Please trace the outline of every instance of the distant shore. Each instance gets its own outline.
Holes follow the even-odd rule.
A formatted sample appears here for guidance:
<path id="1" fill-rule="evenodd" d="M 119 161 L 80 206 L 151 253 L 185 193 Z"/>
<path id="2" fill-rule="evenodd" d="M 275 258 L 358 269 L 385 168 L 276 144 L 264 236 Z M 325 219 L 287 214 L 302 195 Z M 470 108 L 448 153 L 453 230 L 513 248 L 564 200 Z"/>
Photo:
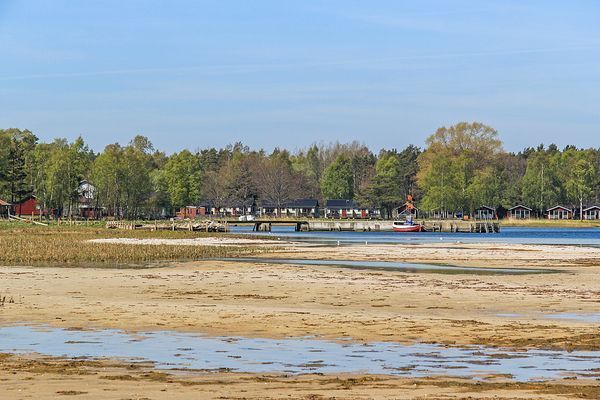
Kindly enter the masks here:
<path id="1" fill-rule="evenodd" d="M 18 325 L 60 328 L 68 331 L 113 329 L 130 333 L 168 331 L 209 336 L 277 339 L 312 337 L 319 340 L 359 343 L 391 342 L 401 344 L 429 343 L 458 348 L 481 346 L 515 350 L 599 351 L 600 342 L 595 321 L 600 293 L 596 277 L 600 274 L 600 249 L 591 247 L 489 243 L 353 244 L 345 246 L 328 246 L 197 232 L 117 230 L 86 226 L 36 227 L 0 224 L 0 275 L 3 283 L 1 308 L 2 326 Z M 16 354 L 0 350 L 0 374 L 4 391 L 14 398 L 50 398 L 58 395 L 100 398 L 140 398 L 140 392 L 147 398 L 187 399 L 197 397 L 212 399 L 317 399 L 316 393 L 336 399 L 455 398 L 489 399 L 501 390 L 504 398 L 581 398 L 599 398 L 598 371 L 589 371 L 589 377 L 538 382 L 517 382 L 510 373 L 486 375 L 484 380 L 446 376 L 408 377 L 362 373 L 291 374 L 285 371 L 270 373 L 240 373 L 229 370 L 163 370 L 148 362 L 124 362 L 121 358 L 89 359 L 52 357 L 41 354 Z M 521 275 L 485 275 L 414 273 L 377 269 L 354 269 L 323 265 L 244 263 L 230 258 L 249 255 L 268 258 L 327 260 L 384 261 L 453 265 L 468 267 L 551 269 L 560 273 Z"/>

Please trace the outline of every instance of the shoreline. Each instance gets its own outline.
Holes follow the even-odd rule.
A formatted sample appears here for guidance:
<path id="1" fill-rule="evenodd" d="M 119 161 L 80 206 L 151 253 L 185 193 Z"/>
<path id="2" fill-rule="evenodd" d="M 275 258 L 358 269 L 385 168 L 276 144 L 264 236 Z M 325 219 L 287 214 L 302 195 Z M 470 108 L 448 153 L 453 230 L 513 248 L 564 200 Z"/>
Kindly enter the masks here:
<path id="1" fill-rule="evenodd" d="M 439 376 L 427 378 L 407 378 L 384 375 L 344 374 L 247 374 L 224 371 L 169 371 L 157 370 L 149 363 L 127 363 L 117 360 L 77 360 L 46 357 L 34 354 L 22 355 L 6 355 L 0 353 L 0 378 L 3 382 L 3 393 L 14 399 L 37 398 L 53 398 L 57 396 L 73 396 L 77 398 L 111 399 L 118 398 L 163 398 L 167 396 L 175 400 L 194 398 L 213 399 L 233 398 L 238 399 L 265 399 L 272 400 L 284 398 L 303 400 L 333 398 L 341 400 L 363 399 L 434 398 L 457 398 L 488 399 L 492 396 L 505 399 L 522 398 L 541 398 L 555 400 L 570 398 L 596 398 L 600 393 L 600 383 L 591 379 L 562 379 L 540 382 L 513 382 L 500 375 L 487 381 Z M 35 386 L 30 382 L 35 378 Z"/>
<path id="2" fill-rule="evenodd" d="M 130 333 L 169 331 L 210 336 L 281 339 L 314 336 L 316 340 L 361 343 L 433 343 L 449 347 L 486 346 L 517 351 L 535 349 L 600 351 L 600 337 L 597 322 L 546 317 L 558 313 L 596 314 L 600 303 L 600 248 L 557 245 L 516 245 L 492 243 L 362 244 L 328 246 L 276 241 L 272 248 L 258 243 L 248 243 L 252 257 L 367 260 L 447 264 L 488 268 L 507 267 L 531 269 L 552 268 L 561 273 L 524 275 L 452 275 L 341 268 L 335 266 L 247 263 L 209 259 L 157 263 L 152 269 L 134 269 L 122 264 L 106 264 L 101 268 L 78 266 L 0 266 L 1 295 L 9 299 L 0 309 L 3 324 L 28 325 L 37 324 L 71 330 L 118 329 Z M 592 399 L 600 394 L 600 382 L 595 378 L 563 379 L 541 382 L 516 382 L 501 374 L 482 381 L 441 376 L 406 378 L 386 375 L 341 373 L 312 375 L 277 373 L 244 374 L 227 371 L 160 370 L 150 363 L 138 365 L 117 360 L 84 360 L 53 358 L 36 354 L 0 355 L 0 378 L 6 391 L 16 398 L 73 395 L 82 398 L 162 398 L 166 391 L 171 399 L 182 399 L 201 394 L 203 398 L 278 399 L 317 399 L 322 395 L 342 399 L 374 398 L 379 399 L 437 397 L 485 399 L 493 395 L 507 398 L 577 398 L 582 392 Z M 128 249 L 194 246 L 171 246 L 114 244 Z M 181 234 L 159 240 L 191 240 Z"/>
<path id="3" fill-rule="evenodd" d="M 569 246 L 544 246 L 481 244 L 428 244 L 406 246 L 394 245 L 327 247 L 293 247 L 259 254 L 270 258 L 304 258 L 319 259 L 385 260 L 491 267 L 505 266 L 531 269 L 552 268 L 563 273 L 527 275 L 459 275 L 429 274 L 322 266 L 274 265 L 213 260 L 168 263 L 151 269 L 32 267 L 24 266 L 0 267 L 0 276 L 10 289 L 2 293 L 19 301 L 5 305 L 0 313 L 6 323 L 24 322 L 44 323 L 63 328 L 82 327 L 123 329 L 127 331 L 172 330 L 253 337 L 298 337 L 316 334 L 325 339 L 344 337 L 360 341 L 386 341 L 409 342 L 419 340 L 455 345 L 478 344 L 530 348 L 600 349 L 600 337 L 593 335 L 595 324 L 534 317 L 538 315 L 566 312 L 597 312 L 600 294 L 595 278 L 600 272 L 600 249 Z M 497 315 L 520 315 L 509 319 Z"/>

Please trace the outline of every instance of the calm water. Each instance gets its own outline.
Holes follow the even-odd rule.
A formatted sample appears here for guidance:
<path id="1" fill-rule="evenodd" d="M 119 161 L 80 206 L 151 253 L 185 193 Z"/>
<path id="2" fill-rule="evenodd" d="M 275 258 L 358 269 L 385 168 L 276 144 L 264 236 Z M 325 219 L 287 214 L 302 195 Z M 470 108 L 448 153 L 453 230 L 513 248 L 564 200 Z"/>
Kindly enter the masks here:
<path id="1" fill-rule="evenodd" d="M 296 374 L 305 373 L 360 373 L 387 374 L 411 377 L 420 377 L 436 375 L 459 376 L 479 378 L 496 374 L 510 374 L 513 379 L 519 381 L 544 380 L 565 377 L 598 377 L 600 365 L 600 352 L 574 352 L 535 350 L 517 352 L 479 346 L 460 348 L 428 344 L 407 345 L 379 342 L 367 344 L 340 341 L 336 342 L 306 338 L 288 339 L 254 339 L 235 337 L 210 337 L 166 331 L 144 333 L 133 335 L 114 330 L 92 331 L 68 331 L 60 329 L 25 326 L 0 327 L 0 352 L 23 353 L 37 353 L 60 357 L 117 358 L 132 362 L 139 361 L 153 361 L 157 368 L 165 369 L 226 370 L 255 373 L 279 372 Z"/>
<path id="2" fill-rule="evenodd" d="M 318 243 L 336 243 L 340 240 L 340 244 L 357 243 L 407 243 L 456 242 L 487 242 L 525 244 L 551 244 L 600 246 L 600 228 L 519 228 L 511 227 L 501 228 L 501 232 L 497 234 L 445 233 L 434 233 L 430 232 L 414 233 L 374 232 L 294 232 L 294 227 L 274 226 L 272 233 L 252 232 L 252 227 L 232 227 L 232 233 L 243 233 L 247 234 L 276 236 L 288 239 Z"/>
<path id="3" fill-rule="evenodd" d="M 424 264 L 400 262 L 374 261 L 332 260 L 294 259 L 264 258 L 256 257 L 250 257 L 246 258 L 222 258 L 217 260 L 239 262 L 254 263 L 304 265 L 319 266 L 330 266 L 357 269 L 391 270 L 404 272 L 423 273 L 456 274 L 485 275 L 518 275 L 529 274 L 550 273 L 557 272 L 549 269 L 500 268 L 461 267 L 459 266 L 428 264 Z"/>
<path id="4" fill-rule="evenodd" d="M 552 319 L 561 319 L 574 321 L 589 322 L 596 323 L 600 324 L 600 312 L 596 313 L 565 313 L 549 314 L 545 316 L 545 318 Z M 599 328 L 600 330 L 600 325 Z"/>

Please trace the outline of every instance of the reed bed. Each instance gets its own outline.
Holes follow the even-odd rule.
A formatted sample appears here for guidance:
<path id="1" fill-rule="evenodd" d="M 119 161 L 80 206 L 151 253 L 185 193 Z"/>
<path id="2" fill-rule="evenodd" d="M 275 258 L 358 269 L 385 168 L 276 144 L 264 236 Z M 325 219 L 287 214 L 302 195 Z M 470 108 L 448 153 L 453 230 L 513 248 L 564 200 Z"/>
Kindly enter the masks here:
<path id="1" fill-rule="evenodd" d="M 214 234 L 180 231 L 143 231 L 109 230 L 100 228 L 80 227 L 46 227 L 16 226 L 13 223 L 12 228 L 4 226 L 0 227 L 0 264 L 5 265 L 81 264 L 131 264 L 164 261 L 182 261 L 209 258 L 227 257 L 255 253 L 260 250 L 250 246 L 188 246 L 166 245 L 135 245 L 107 243 L 89 243 L 89 239 L 118 237 L 129 238 L 190 238 L 219 235 Z"/>

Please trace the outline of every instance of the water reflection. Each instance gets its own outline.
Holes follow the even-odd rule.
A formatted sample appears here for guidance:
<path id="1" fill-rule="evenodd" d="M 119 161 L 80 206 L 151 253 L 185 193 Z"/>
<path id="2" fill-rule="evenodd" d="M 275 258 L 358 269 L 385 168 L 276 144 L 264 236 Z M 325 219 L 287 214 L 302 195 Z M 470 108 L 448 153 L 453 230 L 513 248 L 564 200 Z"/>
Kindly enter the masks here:
<path id="1" fill-rule="evenodd" d="M 150 332 L 133 335 L 114 330 L 92 331 L 71 331 L 47 327 L 13 326 L 0 328 L 0 352 L 25 353 L 32 352 L 63 357 L 118 358 L 130 361 L 153 361 L 158 369 L 226 370 L 255 373 L 280 372 L 297 374 L 306 373 L 358 373 L 387 374 L 411 377 L 422 377 L 436 375 L 459 376 L 482 378 L 499 374 L 508 374 L 517 381 L 545 380 L 563 377 L 597 377 L 600 366 L 600 351 L 576 352 L 536 350 L 524 351 L 508 351 L 480 346 L 461 348 L 419 343 L 410 345 L 380 342 L 364 344 L 348 341 L 335 342 L 305 338 L 285 339 L 256 339 L 237 337 L 210 337 L 166 331 Z"/>

